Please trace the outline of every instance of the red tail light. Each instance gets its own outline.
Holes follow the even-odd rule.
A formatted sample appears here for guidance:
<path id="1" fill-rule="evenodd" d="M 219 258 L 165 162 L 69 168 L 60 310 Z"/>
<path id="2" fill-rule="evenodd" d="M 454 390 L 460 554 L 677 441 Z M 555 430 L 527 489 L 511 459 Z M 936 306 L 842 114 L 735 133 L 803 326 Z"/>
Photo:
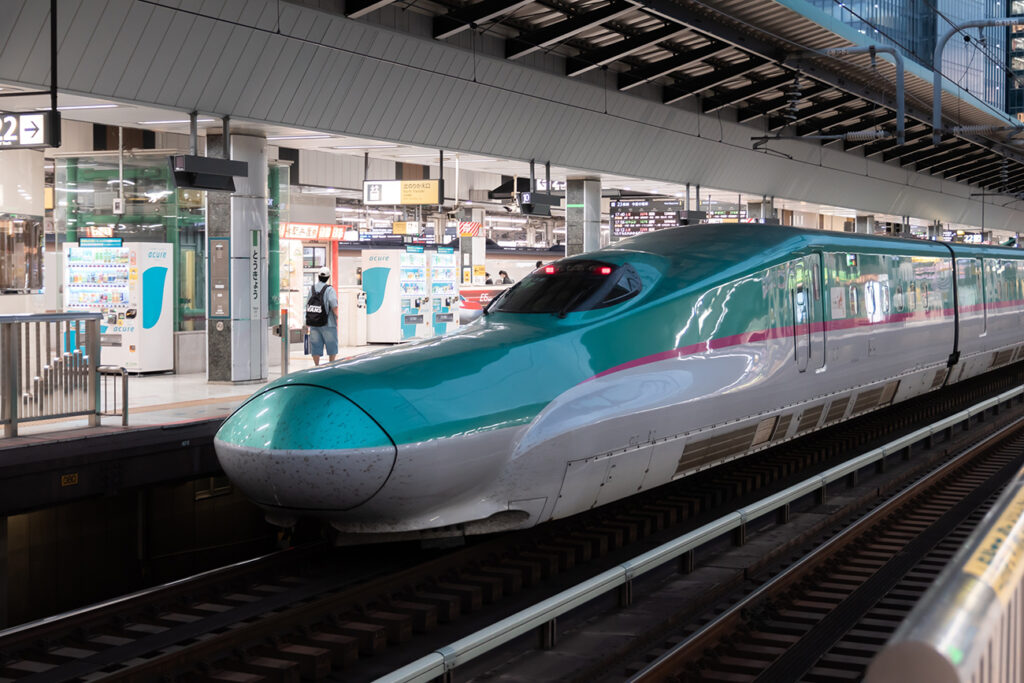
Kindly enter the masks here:
<path id="1" fill-rule="evenodd" d="M 612 270 L 612 268 L 607 266 L 603 266 L 599 268 L 599 273 L 602 275 L 607 275 L 611 274 Z"/>
<path id="2" fill-rule="evenodd" d="M 545 274 L 555 274 L 556 270 L 556 267 L 552 265 L 544 266 L 544 270 Z"/>

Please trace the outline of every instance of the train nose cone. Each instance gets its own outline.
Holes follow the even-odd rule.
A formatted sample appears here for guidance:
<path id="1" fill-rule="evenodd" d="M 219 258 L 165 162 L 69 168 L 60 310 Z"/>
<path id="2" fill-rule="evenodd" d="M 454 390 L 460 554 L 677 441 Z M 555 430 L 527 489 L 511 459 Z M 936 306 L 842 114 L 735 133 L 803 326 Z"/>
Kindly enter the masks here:
<path id="1" fill-rule="evenodd" d="M 249 401 L 227 419 L 218 432 L 214 442 L 218 460 L 227 475 L 246 495 L 259 504 L 315 513 L 347 510 L 369 500 L 385 483 L 395 462 L 396 450 L 392 440 L 370 416 L 345 397 L 331 390 L 312 385 L 286 385 L 271 389 Z"/>

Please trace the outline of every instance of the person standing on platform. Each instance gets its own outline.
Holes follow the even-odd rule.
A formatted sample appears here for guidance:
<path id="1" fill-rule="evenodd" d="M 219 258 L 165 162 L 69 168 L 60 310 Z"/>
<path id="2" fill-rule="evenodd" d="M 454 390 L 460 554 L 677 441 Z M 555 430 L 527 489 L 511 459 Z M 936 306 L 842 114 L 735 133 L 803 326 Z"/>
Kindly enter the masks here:
<path id="1" fill-rule="evenodd" d="M 331 273 L 329 268 L 323 266 L 318 273 L 319 282 L 312 285 L 306 308 L 306 323 L 309 336 L 309 349 L 315 366 L 319 365 L 320 359 L 325 349 L 330 361 L 334 361 L 338 353 L 338 300 L 336 292 L 329 283 Z"/>
<path id="2" fill-rule="evenodd" d="M 499 284 L 512 284 L 513 280 L 509 276 L 507 272 L 503 270 L 499 270 Z"/>

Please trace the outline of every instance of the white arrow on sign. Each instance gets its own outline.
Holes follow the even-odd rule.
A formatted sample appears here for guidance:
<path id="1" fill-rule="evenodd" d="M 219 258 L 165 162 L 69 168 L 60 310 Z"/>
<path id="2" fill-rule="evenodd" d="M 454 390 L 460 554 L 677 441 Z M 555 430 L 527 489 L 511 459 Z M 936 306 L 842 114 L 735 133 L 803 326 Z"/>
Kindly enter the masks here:
<path id="1" fill-rule="evenodd" d="M 20 119 L 19 142 L 22 145 L 41 145 L 45 143 L 45 126 L 43 114 L 23 114 L 18 118 Z"/>

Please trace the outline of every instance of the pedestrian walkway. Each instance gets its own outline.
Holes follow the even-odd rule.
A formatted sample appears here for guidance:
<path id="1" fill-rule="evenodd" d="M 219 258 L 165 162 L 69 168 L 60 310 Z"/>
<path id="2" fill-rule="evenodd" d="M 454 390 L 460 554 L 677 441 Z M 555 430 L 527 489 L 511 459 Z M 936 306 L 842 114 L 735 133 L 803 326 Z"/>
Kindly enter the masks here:
<path id="1" fill-rule="evenodd" d="M 128 380 L 129 412 L 128 428 L 134 427 L 171 424 L 226 416 L 246 399 L 261 388 L 266 382 L 243 384 L 215 383 L 208 382 L 205 373 L 187 374 L 162 374 L 130 375 Z M 81 417 L 20 423 L 18 439 L 25 437 L 34 442 L 51 435 L 56 438 L 68 438 L 88 428 L 87 418 Z M 303 354 L 302 344 L 293 344 L 289 357 L 289 371 L 293 372 L 314 366 L 311 357 Z M 339 347 L 338 359 L 345 359 L 388 347 L 388 345 L 372 345 L 357 347 Z M 121 426 L 121 416 L 103 416 L 100 420 L 105 432 Z M 268 382 L 280 378 L 280 368 L 272 365 Z M 106 381 L 121 381 L 115 377 L 108 377 Z"/>

